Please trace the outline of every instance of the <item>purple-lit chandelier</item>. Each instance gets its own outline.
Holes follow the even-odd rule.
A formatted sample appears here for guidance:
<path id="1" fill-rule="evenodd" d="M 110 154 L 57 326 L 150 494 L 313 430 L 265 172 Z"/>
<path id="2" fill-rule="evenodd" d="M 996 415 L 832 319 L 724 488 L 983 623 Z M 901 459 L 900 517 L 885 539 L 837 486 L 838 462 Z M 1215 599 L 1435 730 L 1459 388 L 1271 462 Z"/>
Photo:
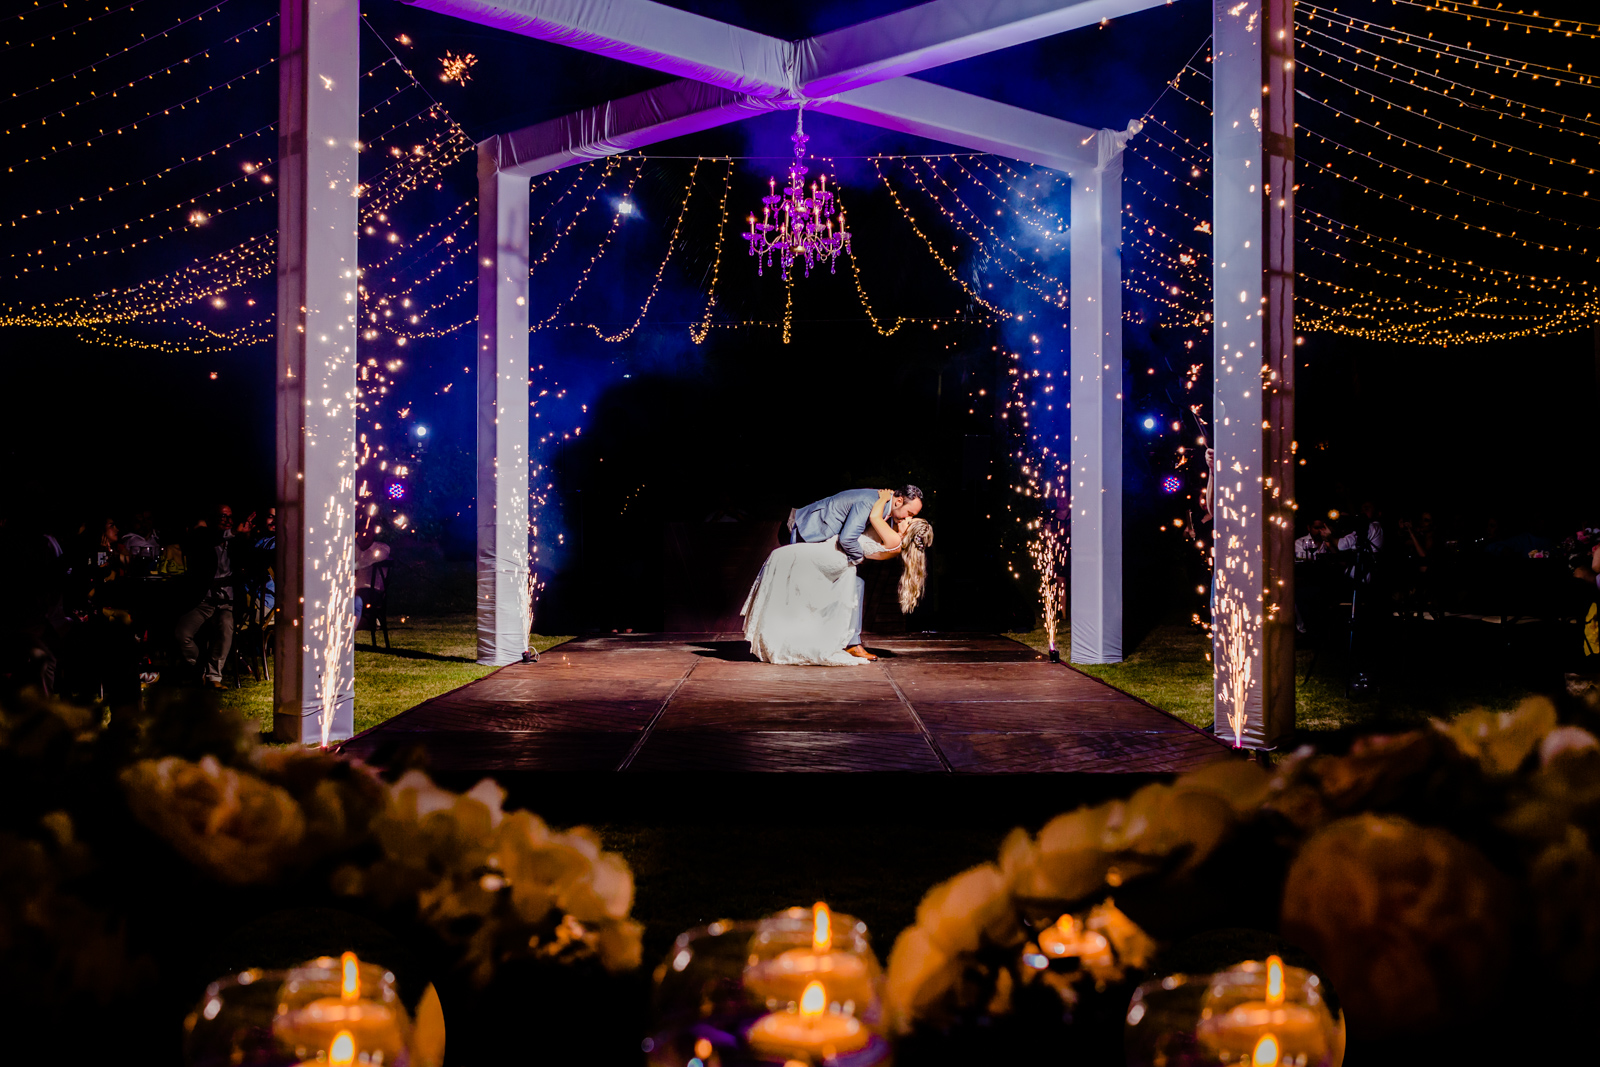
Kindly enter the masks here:
<path id="1" fill-rule="evenodd" d="M 832 214 L 835 195 L 826 188 L 827 175 L 823 174 L 807 189 L 804 184 L 807 168 L 803 165 L 808 137 L 803 133 L 803 111 L 797 116 L 797 130 L 790 138 L 794 143 L 794 161 L 789 164 L 787 184 L 780 194 L 774 178 L 769 178 L 770 195 L 763 197 L 763 214 L 759 223 L 752 212 L 748 217 L 749 231 L 743 235 L 749 244 L 749 254 L 758 259 L 758 274 L 764 274 L 764 266 L 779 262 L 785 282 L 789 279 L 789 270 L 797 260 L 803 259 L 807 278 L 818 259 L 826 260 L 832 273 L 840 253 L 850 253 L 851 234 L 846 229 L 844 208 L 839 208 L 836 221 Z"/>

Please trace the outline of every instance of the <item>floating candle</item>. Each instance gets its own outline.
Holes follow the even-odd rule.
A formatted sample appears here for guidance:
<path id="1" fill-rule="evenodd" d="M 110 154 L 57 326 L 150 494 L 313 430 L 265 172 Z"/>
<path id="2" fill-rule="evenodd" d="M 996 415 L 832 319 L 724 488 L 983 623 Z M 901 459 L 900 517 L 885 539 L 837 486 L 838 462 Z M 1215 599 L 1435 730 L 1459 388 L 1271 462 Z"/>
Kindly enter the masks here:
<path id="1" fill-rule="evenodd" d="M 1319 997 L 1317 977 L 1297 968 L 1287 968 L 1275 954 L 1264 963 L 1248 963 L 1217 976 L 1196 1032 L 1203 1046 L 1224 1063 L 1244 1062 L 1256 1067 L 1275 1067 L 1286 1059 L 1312 1067 L 1333 1062 L 1335 1023 Z"/>
<path id="2" fill-rule="evenodd" d="M 871 1033 L 857 1018 L 828 1009 L 829 996 L 822 982 L 812 981 L 806 985 L 795 1010 L 769 1013 L 756 1021 L 747 1034 L 747 1041 L 753 1052 L 774 1059 L 813 1058 L 829 1059 L 864 1048 L 871 1039 Z"/>
<path id="3" fill-rule="evenodd" d="M 847 1013 L 865 1009 L 872 998 L 872 969 L 866 959 L 858 953 L 833 949 L 833 916 L 825 903 L 819 902 L 812 909 L 812 942 L 810 948 L 791 948 L 768 960 L 753 958 L 743 977 L 747 990 L 771 1007 L 797 1000 L 812 980 L 825 980 L 834 1000 L 845 1006 Z"/>
<path id="4" fill-rule="evenodd" d="M 1040 950 L 1046 956 L 1052 958 L 1083 957 L 1098 957 L 1109 952 L 1109 943 L 1103 935 L 1096 931 L 1083 929 L 1070 914 L 1063 914 L 1056 923 L 1040 932 L 1038 938 Z"/>
<path id="5" fill-rule="evenodd" d="M 393 1064 L 402 1059 L 409 1047 L 410 1022 L 392 987 L 392 976 L 387 983 L 378 979 L 380 969 L 362 964 L 353 952 L 345 952 L 339 960 L 325 958 L 291 972 L 283 990 L 272 1030 L 279 1044 L 298 1059 L 307 1063 L 352 1064 L 358 1060 L 375 1065 Z"/>

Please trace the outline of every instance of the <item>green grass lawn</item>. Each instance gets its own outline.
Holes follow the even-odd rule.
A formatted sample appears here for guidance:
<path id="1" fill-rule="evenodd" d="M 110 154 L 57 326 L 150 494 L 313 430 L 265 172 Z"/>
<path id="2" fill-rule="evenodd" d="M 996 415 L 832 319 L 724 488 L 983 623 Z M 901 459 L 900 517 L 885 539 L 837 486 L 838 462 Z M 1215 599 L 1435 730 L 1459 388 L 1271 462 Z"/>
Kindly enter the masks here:
<path id="1" fill-rule="evenodd" d="M 1384 684 L 1374 697 L 1354 698 L 1345 695 L 1343 658 L 1332 654 L 1317 664 L 1311 678 L 1312 652 L 1303 649 L 1296 655 L 1296 729 L 1306 734 L 1378 726 L 1390 728 L 1420 724 L 1430 717 L 1448 718 L 1472 708 L 1509 709 L 1532 690 L 1515 679 L 1496 677 L 1477 665 L 1446 660 L 1433 667 Z M 1213 716 L 1213 670 L 1209 661 L 1210 639 L 1198 627 L 1183 623 L 1166 623 L 1153 628 L 1119 664 L 1073 666 L 1199 727 L 1211 724 Z M 1044 629 L 1005 635 L 1043 652 L 1048 648 Z M 1058 648 L 1070 648 L 1070 631 L 1063 626 L 1057 633 Z"/>
<path id="2" fill-rule="evenodd" d="M 425 700 L 477 680 L 495 669 L 476 664 L 476 624 L 473 615 L 463 613 L 392 620 L 390 627 L 390 648 L 372 647 L 369 633 L 358 635 L 355 656 L 355 728 L 359 733 Z M 240 687 L 222 694 L 221 704 L 239 709 L 269 732 L 272 726 L 272 684 L 253 682 L 246 676 Z M 541 652 L 571 638 L 534 635 L 529 644 Z"/>

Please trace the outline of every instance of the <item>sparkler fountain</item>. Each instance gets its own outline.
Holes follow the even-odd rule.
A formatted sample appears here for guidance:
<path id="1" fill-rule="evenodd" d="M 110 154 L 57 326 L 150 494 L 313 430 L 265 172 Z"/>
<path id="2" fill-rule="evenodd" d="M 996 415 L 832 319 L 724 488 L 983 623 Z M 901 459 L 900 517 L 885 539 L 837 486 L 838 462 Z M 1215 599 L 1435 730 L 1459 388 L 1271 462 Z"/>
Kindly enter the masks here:
<path id="1" fill-rule="evenodd" d="M 1055 520 L 1037 520 L 1037 537 L 1030 544 L 1030 556 L 1039 575 L 1039 589 L 1043 610 L 1043 619 L 1048 641 L 1050 661 L 1058 663 L 1060 656 L 1056 640 L 1058 620 L 1065 606 L 1067 586 L 1063 573 L 1069 558 L 1069 538 L 1062 535 Z"/>

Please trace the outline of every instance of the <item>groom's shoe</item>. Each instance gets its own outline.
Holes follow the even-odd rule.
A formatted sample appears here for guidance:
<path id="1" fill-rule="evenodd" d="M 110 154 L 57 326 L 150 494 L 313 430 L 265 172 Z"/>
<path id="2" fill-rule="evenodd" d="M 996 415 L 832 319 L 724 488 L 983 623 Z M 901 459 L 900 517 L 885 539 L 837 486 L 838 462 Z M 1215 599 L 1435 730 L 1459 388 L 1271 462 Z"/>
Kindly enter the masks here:
<path id="1" fill-rule="evenodd" d="M 869 661 L 877 661 L 878 657 L 865 649 L 864 646 L 858 644 L 850 647 L 845 650 L 850 654 L 856 657 L 865 659 Z"/>

